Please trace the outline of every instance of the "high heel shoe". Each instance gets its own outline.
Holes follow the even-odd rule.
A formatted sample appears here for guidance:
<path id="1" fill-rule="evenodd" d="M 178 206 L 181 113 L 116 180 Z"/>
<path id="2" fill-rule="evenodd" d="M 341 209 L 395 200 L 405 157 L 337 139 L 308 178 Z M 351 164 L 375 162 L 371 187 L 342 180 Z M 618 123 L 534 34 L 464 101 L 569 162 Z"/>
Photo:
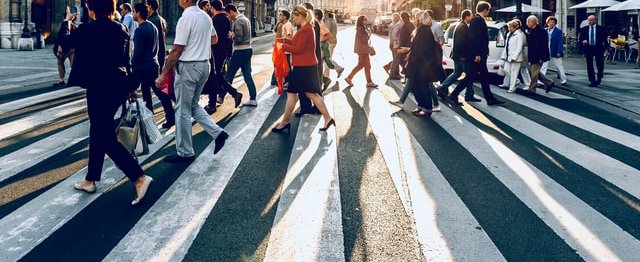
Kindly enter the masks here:
<path id="1" fill-rule="evenodd" d="M 273 129 L 272 127 L 272 132 L 279 133 L 283 133 L 286 129 L 288 133 L 290 133 L 290 129 L 291 127 L 290 123 L 287 123 L 287 124 L 280 128 L 274 127 Z"/>
<path id="2" fill-rule="evenodd" d="M 319 129 L 319 131 L 325 131 L 330 127 L 333 125 L 334 126 L 335 126 L 335 122 L 334 119 L 331 119 L 325 126 L 325 127 Z"/>

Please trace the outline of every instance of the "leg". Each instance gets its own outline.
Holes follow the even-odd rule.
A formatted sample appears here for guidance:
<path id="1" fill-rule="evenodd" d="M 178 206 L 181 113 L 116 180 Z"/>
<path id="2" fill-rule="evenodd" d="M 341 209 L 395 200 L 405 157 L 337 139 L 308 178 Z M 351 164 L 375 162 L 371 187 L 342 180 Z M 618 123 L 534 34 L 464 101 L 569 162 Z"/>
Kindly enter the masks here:
<path id="1" fill-rule="evenodd" d="M 65 64 L 64 65 L 65 58 L 64 54 L 62 58 L 57 58 L 57 66 L 59 77 L 58 83 L 60 83 L 64 82 L 66 73 Z"/>
<path id="2" fill-rule="evenodd" d="M 411 90 L 413 90 L 414 80 L 408 77 L 403 88 L 399 101 L 403 104 L 406 100 Z"/>
<path id="3" fill-rule="evenodd" d="M 224 131 L 224 130 L 217 125 L 213 120 L 209 114 L 198 104 L 199 98 L 205 83 L 208 78 L 209 70 L 209 63 L 198 63 L 194 65 L 194 76 L 200 78 L 194 78 L 196 84 L 194 94 L 191 101 L 191 113 L 196 122 L 200 124 L 205 131 L 215 139 L 218 135 Z"/>
<path id="4" fill-rule="evenodd" d="M 393 52 L 393 59 L 391 65 L 389 76 L 389 78 L 397 78 L 399 79 L 401 77 L 400 74 L 399 66 L 400 62 L 400 56 L 396 51 L 396 49 L 394 49 Z"/>
<path id="5" fill-rule="evenodd" d="M 145 106 L 153 113 L 153 106 L 152 101 L 151 90 L 150 86 L 147 85 L 149 76 L 148 77 L 149 73 L 147 70 L 135 70 L 134 73 L 137 82 L 136 84 L 138 87 L 139 85 L 142 92 L 143 101 L 145 102 Z"/>
<path id="6" fill-rule="evenodd" d="M 155 79 L 158 75 L 157 70 L 154 70 L 149 73 L 147 80 L 141 84 L 144 86 L 149 86 L 156 96 L 160 101 L 164 110 L 166 122 L 168 124 L 175 124 L 175 113 L 171 99 L 170 95 L 164 93 L 157 88 L 154 83 Z"/>
<path id="7" fill-rule="evenodd" d="M 529 90 L 532 92 L 535 92 L 538 80 L 540 73 L 541 68 L 541 64 L 536 63 L 532 63 L 531 66 L 531 81 L 529 86 Z"/>
<path id="8" fill-rule="evenodd" d="M 194 156 L 194 151 L 192 145 L 192 124 L 191 120 L 192 116 L 192 104 L 194 100 L 196 87 L 199 77 L 190 65 L 192 63 L 179 63 L 178 66 L 180 73 L 175 75 L 175 94 L 177 99 L 176 106 L 176 112 L 177 122 L 175 139 L 177 155 L 183 157 L 189 157 Z"/>
<path id="9" fill-rule="evenodd" d="M 527 89 L 531 82 L 531 76 L 528 67 L 528 62 L 522 62 L 520 69 L 520 73 L 522 77 L 524 85 Z"/>
<path id="10" fill-rule="evenodd" d="M 282 117 L 282 120 L 278 126 L 278 128 L 282 128 L 284 126 L 289 123 L 290 120 L 296 105 L 298 98 L 298 94 L 294 93 L 287 92 L 287 98 L 285 108 L 285 110 Z"/>
<path id="11" fill-rule="evenodd" d="M 555 58 L 551 58 L 551 60 L 554 64 L 557 69 L 560 76 L 561 82 L 563 84 L 567 82 L 565 71 L 563 64 L 563 59 L 561 58 L 553 57 Z"/>
<path id="12" fill-rule="evenodd" d="M 595 74 L 594 69 L 593 61 L 594 57 L 592 51 L 590 50 L 585 50 L 585 57 L 587 65 L 587 72 L 590 83 L 595 84 L 596 82 Z M 587 49 L 590 49 L 590 47 L 587 47 Z"/>
<path id="13" fill-rule="evenodd" d="M 489 75 L 488 70 L 486 66 L 486 61 L 487 57 L 485 56 L 486 57 L 482 57 L 481 62 L 476 64 L 477 69 L 479 73 L 479 78 L 484 96 L 488 103 L 489 103 L 496 100 L 496 99 L 490 89 L 489 80 Z"/>
<path id="14" fill-rule="evenodd" d="M 515 91 L 516 87 L 517 77 L 520 70 L 521 64 L 520 62 L 510 62 L 509 65 L 509 75 L 510 79 L 509 86 L 509 91 Z"/>
<path id="15" fill-rule="evenodd" d="M 229 62 L 228 69 L 224 78 L 224 80 L 229 84 L 224 86 L 227 87 L 220 93 L 219 97 L 224 98 L 225 95 L 226 97 L 227 92 L 233 92 L 230 90 L 226 90 L 230 88 L 234 89 L 231 84 L 233 83 L 234 78 L 241 66 L 241 63 L 238 51 L 234 51 L 231 58 Z"/>
<path id="16" fill-rule="evenodd" d="M 326 125 L 327 122 L 328 123 L 331 118 L 325 103 L 324 103 L 323 99 L 319 94 L 311 92 L 306 92 L 305 94 L 309 99 L 313 101 L 313 102 L 321 113 L 324 119 Z"/>
<path id="17" fill-rule="evenodd" d="M 603 51 L 599 52 L 595 52 L 595 57 L 597 69 L 598 70 L 597 75 L 596 84 L 600 84 L 602 77 L 603 79 L 604 66 L 604 62 Z"/>
<path id="18" fill-rule="evenodd" d="M 363 62 L 363 66 L 365 71 L 365 75 L 367 83 L 372 83 L 371 75 L 370 68 L 371 70 L 370 58 L 368 54 L 366 55 L 359 55 L 359 61 L 361 58 Z"/>
<path id="19" fill-rule="evenodd" d="M 458 78 L 462 75 L 463 69 L 463 63 L 459 61 L 454 61 L 454 69 L 453 73 L 446 78 L 441 84 L 440 91 L 445 93 L 449 93 L 448 90 L 449 86 L 456 82 Z"/>
<path id="20" fill-rule="evenodd" d="M 245 50 L 241 50 L 242 52 L 241 70 L 243 75 L 243 77 L 249 91 L 250 96 L 250 100 L 255 100 L 257 95 L 256 87 L 251 74 L 251 58 L 253 53 L 252 49 L 249 49 Z"/>

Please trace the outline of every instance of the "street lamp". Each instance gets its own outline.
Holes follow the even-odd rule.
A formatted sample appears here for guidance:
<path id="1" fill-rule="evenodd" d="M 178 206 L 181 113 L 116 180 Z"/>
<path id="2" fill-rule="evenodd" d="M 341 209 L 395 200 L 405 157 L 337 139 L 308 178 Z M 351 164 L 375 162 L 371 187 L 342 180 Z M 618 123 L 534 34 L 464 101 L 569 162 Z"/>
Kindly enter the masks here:
<path id="1" fill-rule="evenodd" d="M 28 27 L 28 4 L 27 0 L 25 0 L 24 4 L 24 24 L 23 31 L 21 37 L 22 38 L 29 38 L 31 37 L 31 33 Z"/>
<path id="2" fill-rule="evenodd" d="M 522 0 L 516 0 L 515 3 L 516 11 L 515 16 L 517 19 L 521 19 L 522 17 Z"/>
<path id="3" fill-rule="evenodd" d="M 251 35 L 252 37 L 256 37 L 257 35 L 255 27 L 256 27 L 256 23 L 255 8 L 255 1 L 257 0 L 251 0 Z"/>

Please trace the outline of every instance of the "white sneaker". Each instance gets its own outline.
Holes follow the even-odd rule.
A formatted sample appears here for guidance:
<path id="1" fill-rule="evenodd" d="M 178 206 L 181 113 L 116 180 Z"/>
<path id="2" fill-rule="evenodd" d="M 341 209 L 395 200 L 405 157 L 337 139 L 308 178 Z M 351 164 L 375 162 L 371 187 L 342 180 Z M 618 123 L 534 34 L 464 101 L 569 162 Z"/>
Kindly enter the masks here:
<path id="1" fill-rule="evenodd" d="M 257 107 L 257 101 L 252 99 L 253 100 L 250 100 L 244 103 L 243 106 L 256 107 Z"/>
<path id="2" fill-rule="evenodd" d="M 432 109 L 432 112 L 439 112 L 441 111 L 441 107 L 440 105 L 436 105 L 438 106 L 434 106 Z"/>

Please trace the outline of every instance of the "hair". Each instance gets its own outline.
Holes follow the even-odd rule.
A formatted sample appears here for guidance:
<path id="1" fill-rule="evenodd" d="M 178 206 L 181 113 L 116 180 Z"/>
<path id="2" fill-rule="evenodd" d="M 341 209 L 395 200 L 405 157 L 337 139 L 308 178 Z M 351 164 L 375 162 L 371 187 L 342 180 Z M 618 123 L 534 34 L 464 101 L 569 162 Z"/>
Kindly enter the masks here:
<path id="1" fill-rule="evenodd" d="M 283 10 L 279 12 L 281 13 L 281 14 L 286 17 L 287 20 L 289 20 L 291 16 L 290 12 L 287 10 Z"/>
<path id="2" fill-rule="evenodd" d="M 531 15 L 527 17 L 527 21 L 531 20 L 532 21 L 533 21 L 537 24 L 539 24 L 539 20 L 537 16 L 533 15 Z"/>
<path id="3" fill-rule="evenodd" d="M 429 26 L 429 28 L 432 24 L 432 20 L 431 18 L 426 11 L 422 10 L 420 10 L 415 14 L 414 21 L 416 24 L 421 25 Z"/>
<path id="4" fill-rule="evenodd" d="M 418 12 L 422 9 L 415 7 L 417 8 L 412 8 L 411 10 L 411 14 L 415 16 L 417 12 Z"/>
<path id="5" fill-rule="evenodd" d="M 411 23 L 410 17 L 409 13 L 403 11 L 403 12 L 400 13 L 400 16 L 404 23 Z"/>
<path id="6" fill-rule="evenodd" d="M 426 12 L 432 19 L 435 19 L 435 14 L 433 10 L 431 9 L 427 9 Z"/>
<path id="7" fill-rule="evenodd" d="M 335 17 L 333 13 L 331 12 L 327 12 L 326 15 L 328 18 L 333 19 Z"/>
<path id="8" fill-rule="evenodd" d="M 231 12 L 231 11 L 235 12 L 239 12 L 238 11 L 235 5 L 231 4 L 230 4 L 226 6 L 225 9 L 226 12 Z"/>
<path id="9" fill-rule="evenodd" d="M 507 24 L 512 27 L 516 29 L 516 30 L 520 28 L 521 24 L 520 26 L 520 21 L 516 19 L 512 19 L 514 20 L 509 21 Z"/>
<path id="10" fill-rule="evenodd" d="M 460 15 L 463 21 L 466 17 L 474 15 L 470 9 L 464 9 L 461 13 L 461 15 Z"/>
<path id="11" fill-rule="evenodd" d="M 313 20 L 313 15 L 311 11 L 304 6 L 304 3 L 303 5 L 299 5 L 294 8 L 292 12 L 292 15 L 297 16 L 302 16 L 305 20 L 307 23 L 311 23 Z"/>
<path id="12" fill-rule="evenodd" d="M 129 12 L 133 11 L 132 10 L 132 8 L 131 4 L 127 3 L 123 3 L 121 6 L 121 8 L 127 10 Z"/>
<path id="13" fill-rule="evenodd" d="M 316 10 L 313 10 L 315 18 L 318 20 L 322 20 L 324 16 L 323 11 L 319 9 L 314 9 Z"/>
<path id="14" fill-rule="evenodd" d="M 556 25 L 557 23 L 557 18 L 554 17 L 554 16 L 551 16 L 547 17 L 547 18 L 545 22 L 547 25 L 549 22 L 549 21 L 553 20 Z"/>
<path id="15" fill-rule="evenodd" d="M 207 4 L 209 4 L 209 1 L 207 0 L 201 0 L 198 2 L 198 6 L 200 9 L 204 9 L 204 6 Z"/>
<path id="16" fill-rule="evenodd" d="M 314 10 L 314 5 L 312 3 L 308 2 L 304 3 L 303 2 L 302 6 L 309 10 Z"/>
<path id="17" fill-rule="evenodd" d="M 146 20 L 148 17 L 149 13 L 147 7 L 147 5 L 143 3 L 136 3 L 135 5 L 134 3 L 134 8 L 135 12 L 138 12 L 140 17 L 141 18 Z"/>
<path id="18" fill-rule="evenodd" d="M 488 2 L 485 1 L 481 1 L 477 3 L 476 8 L 476 12 L 478 13 L 483 12 L 487 10 L 491 9 L 491 4 Z"/>
<path id="19" fill-rule="evenodd" d="M 361 28 L 359 27 L 365 28 L 364 22 L 362 21 L 366 20 L 366 17 L 363 15 L 361 15 L 357 18 L 356 23 L 356 28 Z"/>
<path id="20" fill-rule="evenodd" d="M 111 18 L 116 10 L 116 1 L 114 0 L 87 0 L 87 5 L 89 9 L 93 11 L 97 19 L 98 18 Z"/>
<path id="21" fill-rule="evenodd" d="M 211 7 L 216 11 L 224 11 L 223 3 L 219 0 L 212 0 L 210 3 Z"/>
<path id="22" fill-rule="evenodd" d="M 146 0 L 146 4 L 150 7 L 155 11 L 157 11 L 159 7 L 159 5 L 158 0 Z"/>

